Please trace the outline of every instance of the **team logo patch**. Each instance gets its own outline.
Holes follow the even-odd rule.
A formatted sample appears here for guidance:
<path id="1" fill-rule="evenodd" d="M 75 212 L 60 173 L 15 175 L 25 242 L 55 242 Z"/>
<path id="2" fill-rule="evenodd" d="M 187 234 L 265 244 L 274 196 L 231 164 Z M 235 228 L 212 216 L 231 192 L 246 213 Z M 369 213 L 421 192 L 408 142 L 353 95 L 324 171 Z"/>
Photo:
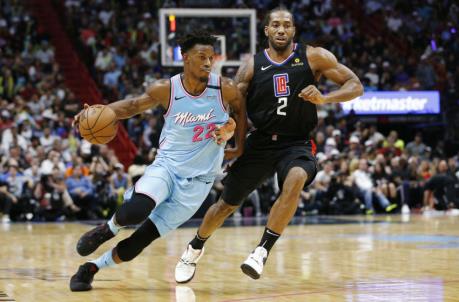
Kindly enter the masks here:
<path id="1" fill-rule="evenodd" d="M 274 84 L 274 92 L 276 97 L 290 96 L 290 89 L 288 85 L 289 79 L 287 72 L 282 74 L 277 74 L 273 76 Z"/>

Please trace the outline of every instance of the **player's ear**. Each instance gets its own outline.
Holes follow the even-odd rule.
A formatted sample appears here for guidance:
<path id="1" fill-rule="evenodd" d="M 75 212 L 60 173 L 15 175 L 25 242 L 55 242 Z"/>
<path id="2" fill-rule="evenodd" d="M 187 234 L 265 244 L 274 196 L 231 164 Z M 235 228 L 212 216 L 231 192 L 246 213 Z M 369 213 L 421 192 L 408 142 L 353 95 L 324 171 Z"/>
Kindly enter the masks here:
<path id="1" fill-rule="evenodd" d="M 268 32 L 269 26 L 265 26 L 264 29 L 265 36 L 268 37 Z"/>
<path id="2" fill-rule="evenodd" d="M 182 53 L 182 58 L 184 63 L 188 61 L 189 57 L 187 53 L 185 52 L 186 53 Z"/>

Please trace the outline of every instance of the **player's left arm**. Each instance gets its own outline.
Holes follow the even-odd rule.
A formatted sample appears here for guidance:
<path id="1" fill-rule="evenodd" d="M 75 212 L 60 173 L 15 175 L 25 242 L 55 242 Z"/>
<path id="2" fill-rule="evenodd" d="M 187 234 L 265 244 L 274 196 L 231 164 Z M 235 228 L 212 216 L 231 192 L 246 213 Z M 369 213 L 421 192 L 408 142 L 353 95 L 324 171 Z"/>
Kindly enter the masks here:
<path id="1" fill-rule="evenodd" d="M 225 156 L 226 159 L 237 157 L 241 155 L 243 151 L 247 129 L 247 122 L 245 101 L 240 92 L 234 81 L 228 78 L 222 77 L 221 81 L 222 83 L 222 95 L 224 103 L 228 105 L 230 112 L 231 116 L 235 118 L 235 125 L 232 127 L 236 126 L 235 133 L 235 147 L 226 151 Z M 216 135 L 220 134 L 218 132 L 220 129 L 216 130 Z M 228 124 L 234 123 L 230 121 Z"/>
<path id="2" fill-rule="evenodd" d="M 325 95 L 322 94 L 315 85 L 310 85 L 302 90 L 298 96 L 317 105 L 328 103 L 333 103 L 349 101 L 363 94 L 363 86 L 354 72 L 344 65 L 338 62 L 335 56 L 329 51 L 320 47 L 308 47 L 307 52 L 307 56 L 309 64 L 317 79 L 322 75 L 339 85 L 340 88 Z"/>

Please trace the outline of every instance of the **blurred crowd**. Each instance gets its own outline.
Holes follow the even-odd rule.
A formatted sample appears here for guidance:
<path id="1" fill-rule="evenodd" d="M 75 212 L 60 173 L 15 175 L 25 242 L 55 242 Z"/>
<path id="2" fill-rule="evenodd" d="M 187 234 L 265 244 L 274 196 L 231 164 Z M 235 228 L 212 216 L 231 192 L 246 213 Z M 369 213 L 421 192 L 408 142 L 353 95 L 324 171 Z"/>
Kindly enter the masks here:
<path id="1" fill-rule="evenodd" d="M 42 30 L 20 1 L 1 1 L 0 7 L 0 207 L 3 221 L 20 220 L 93 219 L 107 217 L 111 214 L 122 199 L 123 192 L 130 185 L 132 176 L 137 177 L 135 173 L 129 176 L 112 151 L 105 146 L 91 146 L 88 142 L 80 140 L 71 126 L 73 116 L 81 110 L 81 103 L 65 86 L 59 66 L 55 61 L 53 48 L 49 42 L 49 38 Z"/>
<path id="2" fill-rule="evenodd" d="M 124 191 L 141 176 L 146 166 L 154 159 L 163 122 L 160 109 L 152 110 L 126 121 L 127 132 L 140 150 L 131 167 L 122 167 L 112 150 L 104 146 L 95 146 L 81 140 L 71 127 L 72 118 L 81 108 L 81 102 L 66 88 L 49 39 L 20 2 L 7 0 L 0 3 L 0 209 L 4 220 L 37 220 L 92 219 L 109 217 L 121 202 Z M 396 131 L 379 132 L 375 125 L 359 123 L 355 116 L 344 116 L 339 106 L 322 106 L 319 111 L 319 126 L 313 134 L 317 147 L 317 157 L 320 170 L 315 182 L 302 193 L 297 215 L 320 213 L 340 214 L 406 211 L 413 208 L 434 209 L 450 209 L 458 207 L 458 156 L 447 157 L 441 136 L 436 145 L 425 144 L 421 133 L 402 138 Z M 305 0 L 292 3 L 289 7 L 294 15 L 298 40 L 328 48 L 361 78 L 366 90 L 421 90 L 438 89 L 444 95 L 458 96 L 459 78 L 457 23 L 457 6 L 451 1 L 365 1 L 365 12 L 369 18 L 378 14 L 386 20 L 383 30 L 391 32 L 407 44 L 410 51 L 406 56 L 398 56 L 395 47 L 379 36 L 371 37 L 362 33 L 343 4 L 326 0 Z M 84 1 L 67 0 L 62 2 L 66 10 L 67 30 L 76 40 L 76 46 L 106 98 L 111 101 L 142 93 L 145 83 L 174 74 L 178 70 L 160 67 L 157 9 L 161 3 L 154 1 Z M 274 177 L 249 196 L 248 201 L 237 215 L 258 216 L 267 213 L 279 191 Z M 258 37 L 263 37 L 261 24 L 271 4 L 259 1 L 221 1 L 215 5 L 243 8 L 257 8 Z M 220 177 L 199 214 L 218 197 L 222 187 Z M 332 82 L 322 81 L 318 86 L 325 93 L 336 87 Z M 244 40 L 244 32 L 236 30 L 227 35 L 237 40 Z M 181 1 L 165 1 L 161 7 L 180 7 Z M 222 71 L 229 76 L 234 75 L 234 67 Z M 258 49 L 265 47 L 264 41 L 259 41 Z M 187 6 L 193 6 L 194 1 L 185 1 Z"/>

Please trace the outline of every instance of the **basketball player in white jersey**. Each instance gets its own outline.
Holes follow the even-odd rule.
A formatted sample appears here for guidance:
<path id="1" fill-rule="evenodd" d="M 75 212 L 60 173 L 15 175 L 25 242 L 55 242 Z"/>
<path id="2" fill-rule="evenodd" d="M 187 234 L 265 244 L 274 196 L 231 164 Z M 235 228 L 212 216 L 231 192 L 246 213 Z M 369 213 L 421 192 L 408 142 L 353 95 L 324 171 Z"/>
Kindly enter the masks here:
<path id="1" fill-rule="evenodd" d="M 165 235 L 187 221 L 199 208 L 211 189 L 215 176 L 220 169 L 224 158 L 231 159 L 241 154 L 246 132 L 246 118 L 245 105 L 239 91 L 233 81 L 211 73 L 216 38 L 205 32 L 194 32 L 183 37 L 180 42 L 184 65 L 183 72 L 167 80 L 160 80 L 150 85 L 142 96 L 113 103 L 108 105 L 116 114 L 118 119 L 126 119 L 149 109 L 160 106 L 166 109 L 164 126 L 161 133 L 159 150 L 156 158 L 126 197 L 130 201 L 124 203 L 107 223 L 97 227 L 82 236 L 77 245 L 77 250 L 80 255 L 87 256 L 96 250 L 101 244 L 115 236 L 123 226 L 142 224 L 132 235 L 98 258 L 80 266 L 77 273 L 70 279 L 70 290 L 75 291 L 90 291 L 94 275 L 101 269 L 134 259 L 146 247 L 154 240 Z M 235 122 L 228 115 L 227 106 L 237 121 L 236 148 L 224 150 L 225 142 L 233 136 L 235 129 Z"/>

